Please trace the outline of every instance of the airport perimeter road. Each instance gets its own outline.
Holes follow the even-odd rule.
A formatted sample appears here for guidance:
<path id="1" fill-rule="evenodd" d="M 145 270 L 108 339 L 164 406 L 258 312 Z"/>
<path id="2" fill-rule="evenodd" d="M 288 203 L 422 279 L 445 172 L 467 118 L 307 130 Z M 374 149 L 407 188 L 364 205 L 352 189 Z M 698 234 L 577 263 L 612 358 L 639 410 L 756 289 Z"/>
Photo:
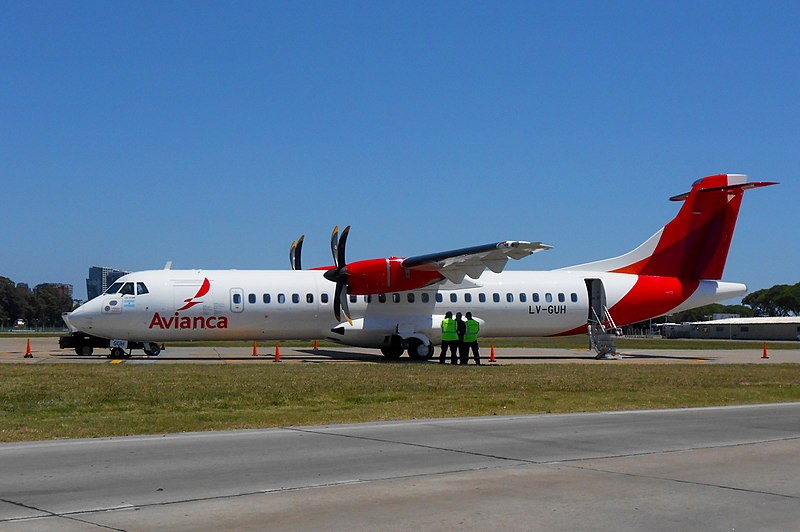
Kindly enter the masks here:
<path id="1" fill-rule="evenodd" d="M 383 530 L 515 529 L 536 530 L 796 530 L 800 519 L 800 403 L 742 407 L 444 420 L 47 442 L 0 445 L 0 529 L 9 531 L 286 529 Z"/>
<path id="2" fill-rule="evenodd" d="M 108 358 L 108 350 L 96 349 L 96 354 L 88 357 L 76 355 L 73 351 L 58 349 L 58 338 L 31 338 L 33 358 L 25 359 L 26 337 L 11 338 L 0 338 L 0 363 L 48 364 L 53 363 L 101 363 L 144 364 L 183 363 L 206 364 L 267 363 L 275 359 L 275 343 L 262 343 L 258 345 L 257 356 L 252 357 L 252 347 L 169 347 L 157 357 L 147 357 L 137 350 L 131 359 L 113 360 Z M 622 359 L 614 361 L 594 359 L 595 352 L 568 349 L 518 348 L 496 348 L 497 364 L 570 363 L 597 364 L 682 363 L 702 364 L 709 363 L 800 363 L 800 348 L 788 350 L 770 350 L 767 359 L 762 359 L 763 351 L 759 349 L 702 350 L 622 350 Z M 376 349 L 367 349 L 344 346 L 314 350 L 310 346 L 302 348 L 281 347 L 281 361 L 285 363 L 319 363 L 324 362 L 347 363 L 411 363 L 405 355 L 398 361 L 389 361 Z M 482 346 L 482 357 L 484 362 L 488 362 L 489 348 Z M 431 363 L 437 360 L 439 347 Z"/>

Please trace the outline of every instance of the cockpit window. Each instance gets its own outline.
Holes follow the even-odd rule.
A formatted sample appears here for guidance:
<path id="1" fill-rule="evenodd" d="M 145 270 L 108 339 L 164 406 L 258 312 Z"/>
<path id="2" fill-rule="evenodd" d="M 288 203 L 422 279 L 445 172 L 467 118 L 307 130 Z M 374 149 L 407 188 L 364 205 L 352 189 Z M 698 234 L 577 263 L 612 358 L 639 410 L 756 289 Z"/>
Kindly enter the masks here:
<path id="1" fill-rule="evenodd" d="M 118 292 L 121 287 L 122 287 L 123 283 L 119 282 L 116 282 L 109 286 L 105 292 L 105 294 L 114 294 Z"/>
<path id="2" fill-rule="evenodd" d="M 121 290 L 118 292 L 122 295 L 135 295 L 134 288 L 134 283 L 130 282 L 129 282 L 123 285 Z"/>
<path id="3" fill-rule="evenodd" d="M 137 284 L 136 282 L 137 293 L 138 295 L 147 294 L 149 293 L 149 291 L 144 283 L 140 282 L 138 282 Z"/>

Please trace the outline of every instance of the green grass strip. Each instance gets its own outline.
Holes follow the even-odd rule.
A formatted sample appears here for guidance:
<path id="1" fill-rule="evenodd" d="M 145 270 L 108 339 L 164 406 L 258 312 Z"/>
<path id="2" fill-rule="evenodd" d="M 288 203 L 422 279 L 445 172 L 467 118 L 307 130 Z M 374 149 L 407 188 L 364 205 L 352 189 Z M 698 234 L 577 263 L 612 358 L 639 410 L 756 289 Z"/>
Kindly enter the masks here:
<path id="1" fill-rule="evenodd" d="M 467 367 L 434 364 L 214 365 L 28 365 L 0 364 L 0 442 L 288 426 L 425 418 L 619 410 L 800 401 L 800 364 L 745 365 L 530 365 Z"/>

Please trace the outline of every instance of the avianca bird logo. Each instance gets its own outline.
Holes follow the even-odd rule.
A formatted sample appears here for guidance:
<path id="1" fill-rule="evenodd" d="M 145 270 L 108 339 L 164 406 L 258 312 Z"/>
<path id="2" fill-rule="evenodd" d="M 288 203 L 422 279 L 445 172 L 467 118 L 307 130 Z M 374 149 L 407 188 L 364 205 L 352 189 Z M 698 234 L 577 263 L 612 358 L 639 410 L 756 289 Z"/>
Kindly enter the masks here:
<path id="1" fill-rule="evenodd" d="M 191 308 L 194 306 L 202 303 L 202 301 L 196 299 L 204 297 L 210 290 L 210 283 L 208 278 L 204 278 L 204 280 L 201 286 L 196 295 L 191 298 L 185 299 L 185 305 L 177 310 L 178 312 L 186 310 Z"/>

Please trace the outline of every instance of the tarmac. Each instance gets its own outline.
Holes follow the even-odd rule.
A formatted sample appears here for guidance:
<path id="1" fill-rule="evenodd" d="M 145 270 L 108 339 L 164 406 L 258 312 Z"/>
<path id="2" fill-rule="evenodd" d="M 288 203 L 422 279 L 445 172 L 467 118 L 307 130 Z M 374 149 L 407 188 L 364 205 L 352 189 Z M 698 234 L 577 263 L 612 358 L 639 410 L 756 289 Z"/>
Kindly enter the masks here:
<path id="1" fill-rule="evenodd" d="M 389 422 L 341 425 L 0 444 L 0 529 L 11 532 L 45 531 L 146 530 L 474 530 L 667 531 L 796 530 L 800 519 L 800 403 L 713 408 Z"/>
<path id="2" fill-rule="evenodd" d="M 207 364 L 263 363 L 275 361 L 276 344 L 264 342 L 257 344 L 257 356 L 252 356 L 252 347 L 166 347 L 158 357 L 147 357 L 138 349 L 129 359 L 111 359 L 108 355 L 108 350 L 98 349 L 90 356 L 80 356 L 70 349 L 59 349 L 57 337 L 30 337 L 32 358 L 25 358 L 28 337 L 0 338 L 0 363 L 48 364 L 53 363 L 102 363 L 125 364 L 182 363 Z M 656 349 L 642 350 L 622 350 L 620 360 L 595 360 L 593 351 L 586 350 L 527 348 L 495 348 L 495 364 L 574 363 L 586 364 L 631 363 L 644 364 L 684 363 L 699 364 L 750 363 L 758 364 L 773 363 L 800 363 L 800 345 L 795 349 L 770 350 L 768 345 L 767 359 L 763 357 L 763 349 L 695 350 Z M 306 347 L 280 347 L 280 363 L 414 363 L 404 356 L 397 360 L 388 360 L 376 349 L 355 348 L 346 346 L 313 350 L 313 341 Z M 489 364 L 490 346 L 481 345 L 481 356 L 484 364 Z M 428 363 L 433 363 L 438 360 L 439 347 L 435 355 Z"/>

